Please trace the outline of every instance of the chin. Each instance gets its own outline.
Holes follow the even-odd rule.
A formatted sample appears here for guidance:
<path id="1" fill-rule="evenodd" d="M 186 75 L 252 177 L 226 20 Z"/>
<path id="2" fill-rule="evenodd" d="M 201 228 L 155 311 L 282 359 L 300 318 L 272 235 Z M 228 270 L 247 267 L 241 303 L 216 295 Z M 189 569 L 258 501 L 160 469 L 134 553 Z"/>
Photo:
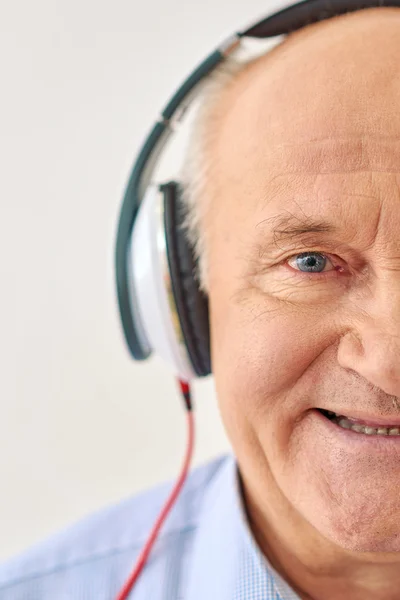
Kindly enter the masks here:
<path id="1" fill-rule="evenodd" d="M 400 553 L 400 533 L 391 533 L 385 534 L 374 529 L 370 530 L 367 528 L 364 532 L 350 531 L 343 532 L 332 528 L 322 533 L 338 546 L 347 551 L 361 553 L 380 553 L 384 554 L 391 553 Z"/>
<path id="2" fill-rule="evenodd" d="M 398 490 L 398 483 L 400 472 L 400 437 L 382 439 L 378 436 L 361 435 L 338 427 L 314 411 L 300 423 L 295 433 L 296 443 L 283 470 L 276 468 L 276 478 L 285 496 L 294 507 L 316 531 L 339 547 L 348 551 L 362 553 L 400 553 L 400 504 Z"/>
<path id="3" fill-rule="evenodd" d="M 400 520 L 397 514 L 385 514 L 385 509 L 374 511 L 357 511 L 357 501 L 347 510 L 342 506 L 340 511 L 335 511 L 333 505 L 320 504 L 320 508 L 309 514 L 304 515 L 314 528 L 327 539 L 346 551 L 360 553 L 379 553 L 383 554 L 400 552 Z"/>

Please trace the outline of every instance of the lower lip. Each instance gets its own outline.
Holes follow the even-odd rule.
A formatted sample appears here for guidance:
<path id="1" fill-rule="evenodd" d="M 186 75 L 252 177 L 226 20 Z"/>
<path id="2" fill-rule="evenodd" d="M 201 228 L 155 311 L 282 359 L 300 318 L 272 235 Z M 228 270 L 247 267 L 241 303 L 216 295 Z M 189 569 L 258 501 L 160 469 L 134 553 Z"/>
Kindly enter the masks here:
<path id="1" fill-rule="evenodd" d="M 396 448 L 397 452 L 400 450 L 400 435 L 396 436 L 382 435 L 374 434 L 370 435 L 356 432 L 350 429 L 346 429 L 341 427 L 337 424 L 327 418 L 316 409 L 312 409 L 310 412 L 317 425 L 324 427 L 326 433 L 333 434 L 338 437 L 341 441 L 355 446 L 362 445 L 378 449 L 383 448 L 386 450 L 391 447 Z"/>

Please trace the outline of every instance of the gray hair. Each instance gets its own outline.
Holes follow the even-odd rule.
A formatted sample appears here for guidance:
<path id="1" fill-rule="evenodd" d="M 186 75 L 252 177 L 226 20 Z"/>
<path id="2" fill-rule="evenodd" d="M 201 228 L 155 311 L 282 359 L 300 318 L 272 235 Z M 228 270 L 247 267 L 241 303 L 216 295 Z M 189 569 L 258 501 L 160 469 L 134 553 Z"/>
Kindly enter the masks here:
<path id="1" fill-rule="evenodd" d="M 198 265 L 196 276 L 203 291 L 207 293 L 208 285 L 207 252 L 204 228 L 202 224 L 208 207 L 214 200 L 211 190 L 210 181 L 212 177 L 212 161 L 210 149 L 214 134 L 217 128 L 212 125 L 218 117 L 215 110 L 218 99 L 222 93 L 251 60 L 244 61 L 231 56 L 218 66 L 205 82 L 198 99 L 199 103 L 194 118 L 179 179 L 182 184 L 183 199 L 186 213 L 184 226 L 186 235 L 194 250 L 195 257 Z"/>
<path id="2" fill-rule="evenodd" d="M 274 47 L 281 46 L 288 36 L 279 36 L 275 38 L 259 41 L 249 41 L 224 60 L 206 79 L 195 104 L 195 110 L 186 151 L 179 178 L 182 184 L 183 199 L 186 215 L 184 225 L 186 235 L 194 250 L 195 257 L 197 261 L 197 271 L 195 275 L 203 292 L 208 292 L 208 260 L 205 228 L 203 224 L 208 208 L 215 200 L 216 190 L 212 188 L 213 172 L 215 157 L 211 156 L 211 146 L 218 132 L 217 123 L 220 115 L 216 109 L 219 99 L 224 91 L 228 89 L 240 73 L 271 51 Z"/>

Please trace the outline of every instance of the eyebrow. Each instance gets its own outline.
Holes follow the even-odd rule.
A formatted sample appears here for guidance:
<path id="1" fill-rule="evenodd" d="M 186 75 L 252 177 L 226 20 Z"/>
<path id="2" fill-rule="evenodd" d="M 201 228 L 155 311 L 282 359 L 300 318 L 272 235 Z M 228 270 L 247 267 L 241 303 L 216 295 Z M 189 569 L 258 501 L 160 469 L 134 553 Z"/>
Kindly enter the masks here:
<path id="1" fill-rule="evenodd" d="M 273 223 L 271 232 L 275 243 L 281 241 L 290 240 L 294 240 L 308 234 L 325 233 L 334 233 L 338 231 L 338 227 L 329 221 L 319 220 L 315 220 L 305 215 L 300 217 L 290 213 L 285 213 L 265 219 L 256 225 L 257 227 Z"/>

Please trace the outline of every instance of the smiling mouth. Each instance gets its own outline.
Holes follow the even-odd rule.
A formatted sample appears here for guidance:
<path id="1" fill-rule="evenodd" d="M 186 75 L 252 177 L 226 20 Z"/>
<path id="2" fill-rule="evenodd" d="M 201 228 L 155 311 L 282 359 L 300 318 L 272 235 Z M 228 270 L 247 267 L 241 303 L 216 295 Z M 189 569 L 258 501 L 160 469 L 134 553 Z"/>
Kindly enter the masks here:
<path id="1" fill-rule="evenodd" d="M 375 427 L 364 424 L 360 421 L 354 420 L 342 415 L 339 415 L 330 411 L 322 409 L 317 409 L 322 415 L 341 428 L 353 431 L 356 433 L 366 435 L 393 436 L 400 436 L 400 426 L 390 426 L 384 427 L 380 425 Z"/>

